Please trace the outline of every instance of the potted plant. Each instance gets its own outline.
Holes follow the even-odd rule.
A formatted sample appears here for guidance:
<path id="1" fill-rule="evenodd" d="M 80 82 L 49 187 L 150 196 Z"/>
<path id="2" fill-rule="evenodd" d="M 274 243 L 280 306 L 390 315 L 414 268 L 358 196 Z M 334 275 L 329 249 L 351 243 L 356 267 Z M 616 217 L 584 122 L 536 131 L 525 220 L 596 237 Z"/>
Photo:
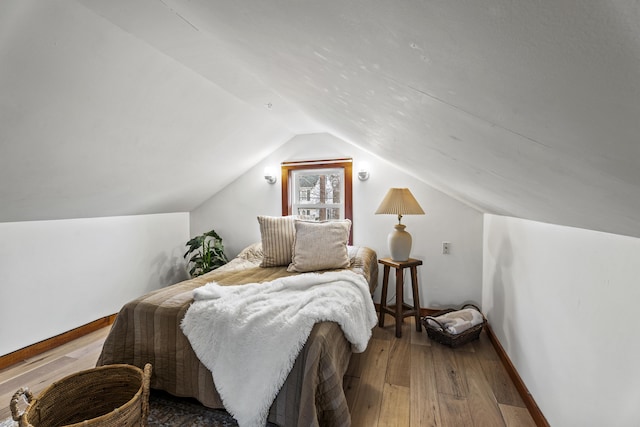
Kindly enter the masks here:
<path id="1" fill-rule="evenodd" d="M 183 257 L 188 260 L 188 265 L 192 265 L 189 274 L 193 277 L 199 276 L 215 269 L 227 263 L 228 261 L 224 253 L 224 248 L 222 242 L 222 238 L 213 230 L 194 237 L 185 244 L 188 248 Z"/>

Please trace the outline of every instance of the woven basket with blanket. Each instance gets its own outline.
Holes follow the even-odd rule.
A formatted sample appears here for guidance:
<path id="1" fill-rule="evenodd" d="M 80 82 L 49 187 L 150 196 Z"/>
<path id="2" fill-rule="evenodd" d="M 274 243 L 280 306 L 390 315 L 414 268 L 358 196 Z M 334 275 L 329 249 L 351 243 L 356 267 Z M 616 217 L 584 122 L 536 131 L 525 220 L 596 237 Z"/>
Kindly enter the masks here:
<path id="1" fill-rule="evenodd" d="M 422 322 L 430 339 L 453 348 L 458 347 L 471 341 L 478 339 L 483 327 L 486 322 L 486 319 L 478 307 L 472 304 L 465 304 L 459 309 L 446 309 L 429 316 L 422 317 Z"/>

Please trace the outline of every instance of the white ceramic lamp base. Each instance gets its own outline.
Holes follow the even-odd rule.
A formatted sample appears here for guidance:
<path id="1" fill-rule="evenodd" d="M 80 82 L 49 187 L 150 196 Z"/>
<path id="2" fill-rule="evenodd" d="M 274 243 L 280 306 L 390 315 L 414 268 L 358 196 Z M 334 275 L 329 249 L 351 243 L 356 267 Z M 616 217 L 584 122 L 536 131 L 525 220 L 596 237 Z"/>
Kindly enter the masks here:
<path id="1" fill-rule="evenodd" d="M 394 225 L 394 230 L 388 236 L 388 244 L 392 260 L 397 261 L 407 261 L 411 252 L 412 242 L 411 235 L 405 231 L 405 225 L 401 224 Z"/>

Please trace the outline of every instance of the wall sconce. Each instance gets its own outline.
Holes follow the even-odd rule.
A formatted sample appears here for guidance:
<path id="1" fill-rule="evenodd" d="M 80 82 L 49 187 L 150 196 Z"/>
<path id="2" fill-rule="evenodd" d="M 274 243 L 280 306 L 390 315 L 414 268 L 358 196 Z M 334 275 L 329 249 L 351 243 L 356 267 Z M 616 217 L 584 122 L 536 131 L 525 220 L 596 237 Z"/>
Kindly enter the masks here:
<path id="1" fill-rule="evenodd" d="M 362 163 L 358 172 L 358 178 L 360 181 L 364 181 L 368 180 L 370 175 L 368 169 L 369 169 L 367 164 L 366 163 Z"/>
<path id="2" fill-rule="evenodd" d="M 268 167 L 267 166 L 264 170 L 264 179 L 270 184 L 275 184 L 277 180 L 277 176 L 274 168 Z"/>

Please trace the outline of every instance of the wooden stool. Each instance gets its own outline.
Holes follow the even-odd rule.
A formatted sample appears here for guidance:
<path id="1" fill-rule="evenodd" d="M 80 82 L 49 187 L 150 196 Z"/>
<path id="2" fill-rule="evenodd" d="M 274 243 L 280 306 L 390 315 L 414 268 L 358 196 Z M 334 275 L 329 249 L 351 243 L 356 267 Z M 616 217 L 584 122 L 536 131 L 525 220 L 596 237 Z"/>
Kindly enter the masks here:
<path id="1" fill-rule="evenodd" d="M 379 326 L 384 328 L 384 321 L 385 313 L 391 314 L 395 317 L 396 327 L 396 337 L 400 338 L 402 334 L 401 328 L 404 317 L 415 316 L 416 331 L 421 332 L 419 293 L 417 274 L 417 266 L 422 265 L 422 261 L 417 259 L 410 258 L 406 261 L 395 261 L 390 258 L 379 259 L 379 263 L 384 265 L 384 269 L 380 307 L 379 314 Z M 404 302 L 403 292 L 404 282 L 403 272 L 405 268 L 410 268 L 414 306 L 410 306 Z M 387 306 L 387 293 L 390 268 L 392 267 L 396 269 L 396 304 L 392 306 Z"/>

